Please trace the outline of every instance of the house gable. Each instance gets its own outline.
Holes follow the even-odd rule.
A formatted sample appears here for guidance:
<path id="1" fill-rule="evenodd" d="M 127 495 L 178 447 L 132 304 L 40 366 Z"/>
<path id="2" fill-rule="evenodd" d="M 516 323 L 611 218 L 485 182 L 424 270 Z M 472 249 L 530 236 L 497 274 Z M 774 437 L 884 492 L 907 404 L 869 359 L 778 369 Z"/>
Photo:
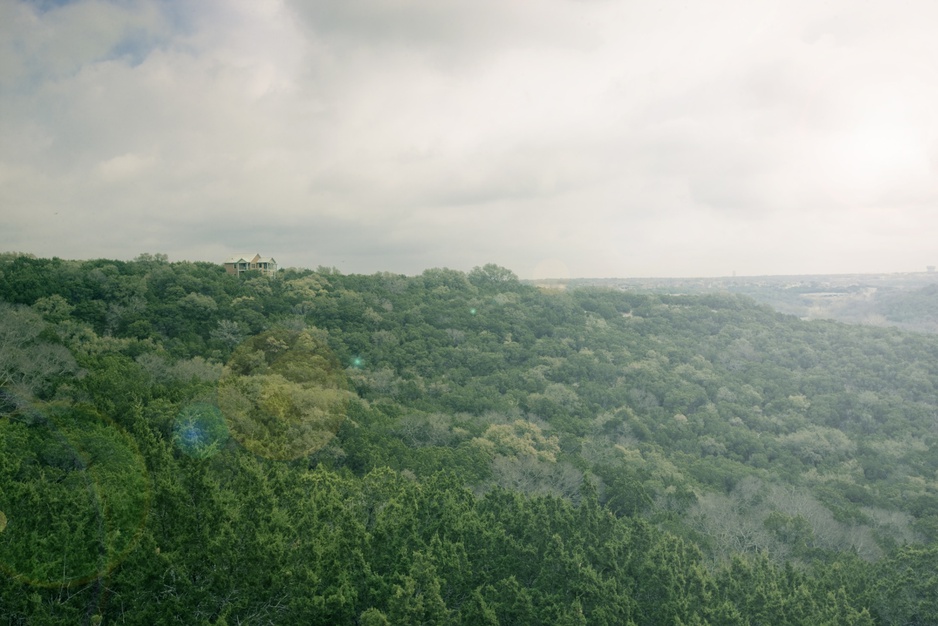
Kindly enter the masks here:
<path id="1" fill-rule="evenodd" d="M 275 260 L 271 257 L 262 257 L 258 254 L 244 254 L 230 257 L 224 261 L 224 266 L 227 274 L 239 276 L 243 272 L 252 270 L 256 270 L 268 276 L 275 274 L 278 268 Z"/>

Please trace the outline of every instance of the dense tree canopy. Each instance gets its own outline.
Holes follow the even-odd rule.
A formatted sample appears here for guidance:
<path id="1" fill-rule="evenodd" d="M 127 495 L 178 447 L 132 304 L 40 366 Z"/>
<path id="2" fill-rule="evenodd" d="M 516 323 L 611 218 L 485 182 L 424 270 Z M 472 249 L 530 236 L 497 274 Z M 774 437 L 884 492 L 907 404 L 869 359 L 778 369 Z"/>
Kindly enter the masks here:
<path id="1" fill-rule="evenodd" d="M 284 270 L 274 277 L 226 275 L 222 267 L 143 255 L 133 262 L 48 260 L 7 254 L 0 257 L 0 621 L 13 624 L 137 623 L 368 624 L 937 624 L 938 518 L 938 336 L 824 322 L 804 322 L 731 294 L 681 296 L 599 289 L 546 291 L 524 284 L 509 270 L 490 264 L 467 273 L 437 268 L 414 277 L 386 274 L 345 276 L 334 270 Z"/>

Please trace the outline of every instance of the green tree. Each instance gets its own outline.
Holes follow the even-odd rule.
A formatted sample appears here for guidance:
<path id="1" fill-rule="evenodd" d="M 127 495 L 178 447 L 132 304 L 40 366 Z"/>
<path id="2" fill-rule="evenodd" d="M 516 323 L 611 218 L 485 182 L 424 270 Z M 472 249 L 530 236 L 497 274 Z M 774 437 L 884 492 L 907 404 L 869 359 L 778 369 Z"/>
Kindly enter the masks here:
<path id="1" fill-rule="evenodd" d="M 395 624 L 432 625 L 447 624 L 451 615 L 440 594 L 441 585 L 435 568 L 423 553 L 418 552 L 408 573 L 395 588 L 389 603 L 389 619 Z"/>
<path id="2" fill-rule="evenodd" d="M 41 335 L 46 325 L 40 316 L 29 308 L 10 305 L 0 301 L 0 389 L 5 389 L 27 398 L 35 394 L 49 389 L 50 385 L 58 378 L 73 373 L 77 370 L 77 364 L 68 350 L 63 346 L 43 340 Z"/>

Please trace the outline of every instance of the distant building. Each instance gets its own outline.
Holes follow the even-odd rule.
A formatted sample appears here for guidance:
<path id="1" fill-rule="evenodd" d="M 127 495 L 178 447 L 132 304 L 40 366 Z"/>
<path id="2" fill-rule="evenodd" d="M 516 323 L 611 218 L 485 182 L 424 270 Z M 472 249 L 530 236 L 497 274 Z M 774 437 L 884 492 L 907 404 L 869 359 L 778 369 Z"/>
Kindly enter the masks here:
<path id="1" fill-rule="evenodd" d="M 271 257 L 262 257 L 258 254 L 253 255 L 241 255 L 228 258 L 224 263 L 225 270 L 228 274 L 239 276 L 242 272 L 255 270 L 269 276 L 275 274 L 277 270 L 277 262 Z"/>
<path id="2" fill-rule="evenodd" d="M 927 272 L 931 273 L 935 271 L 935 269 L 936 269 L 934 265 L 928 265 L 927 267 L 926 265 Z"/>

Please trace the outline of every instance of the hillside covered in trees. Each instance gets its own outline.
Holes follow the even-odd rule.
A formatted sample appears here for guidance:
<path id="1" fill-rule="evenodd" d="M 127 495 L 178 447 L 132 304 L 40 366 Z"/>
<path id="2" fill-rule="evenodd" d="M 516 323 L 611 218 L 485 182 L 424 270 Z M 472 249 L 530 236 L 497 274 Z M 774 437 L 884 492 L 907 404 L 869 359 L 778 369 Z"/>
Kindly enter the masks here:
<path id="1" fill-rule="evenodd" d="M 347 275 L 325 268 L 233 277 L 220 266 L 142 255 L 134 261 L 40 259 L 8 253 L 0 257 L 0 622 L 14 624 L 576 624 L 849 625 L 938 624 L 938 336 L 786 316 L 738 295 L 668 295 L 589 288 L 557 292 L 524 285 L 507 269 L 487 264 L 468 273 L 435 268 L 418 275 Z"/>
<path id="2" fill-rule="evenodd" d="M 685 278 L 581 279 L 532 281 L 532 284 L 568 286 L 572 288 L 603 287 L 652 293 L 698 295 L 716 293 L 728 293 L 746 296 L 782 312 L 804 319 L 829 319 L 847 323 L 877 326 L 890 326 L 917 332 L 938 333 L 938 274 L 932 269 L 925 272 L 874 274 L 728 277 L 716 278 Z"/>

